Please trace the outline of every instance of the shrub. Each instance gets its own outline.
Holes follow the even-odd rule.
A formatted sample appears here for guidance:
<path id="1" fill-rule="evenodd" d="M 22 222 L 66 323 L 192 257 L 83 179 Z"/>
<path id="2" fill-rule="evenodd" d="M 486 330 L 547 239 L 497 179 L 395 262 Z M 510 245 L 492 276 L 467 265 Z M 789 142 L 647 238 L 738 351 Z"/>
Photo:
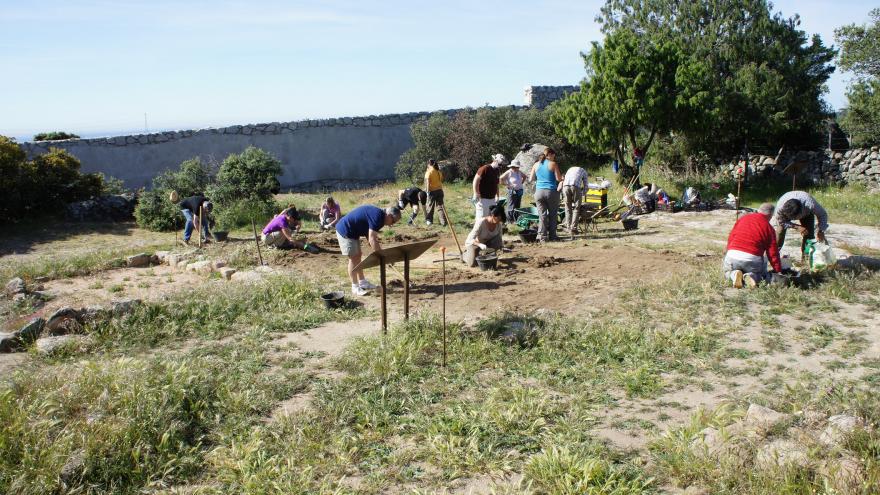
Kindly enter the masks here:
<path id="1" fill-rule="evenodd" d="M 461 111 L 450 117 L 443 113 L 437 113 L 424 120 L 414 123 L 411 127 L 414 146 L 402 155 L 396 167 L 397 179 L 422 184 L 427 159 L 449 160 L 449 164 L 443 169 L 445 180 L 470 179 L 478 167 L 489 162 L 492 154 L 502 153 L 509 159 L 513 158 L 523 143 L 541 143 L 556 149 L 560 163 L 564 166 L 593 160 L 594 156 L 583 148 L 569 145 L 552 127 L 545 112 L 537 109 L 518 109 L 513 107 L 487 108 Z"/>
<path id="2" fill-rule="evenodd" d="M 135 220 L 140 227 L 155 231 L 164 231 L 175 230 L 183 225 L 183 219 L 180 213 L 179 202 L 170 202 L 169 197 L 170 191 L 176 191 L 181 199 L 198 194 L 203 194 L 208 187 L 212 180 L 212 172 L 210 167 L 202 162 L 198 157 L 182 162 L 177 171 L 167 170 L 153 179 L 151 190 L 141 192 L 135 210 Z"/>
<path id="3" fill-rule="evenodd" d="M 76 134 L 58 131 L 52 131 L 54 132 L 39 133 L 34 136 L 34 141 L 51 141 L 73 139 L 77 139 L 81 137 Z"/>
<path id="4" fill-rule="evenodd" d="M 102 173 L 97 174 L 101 177 L 103 184 L 102 195 L 115 195 L 124 194 L 130 191 L 125 186 L 123 180 L 115 177 L 106 175 Z"/>
<path id="5" fill-rule="evenodd" d="M 276 214 L 282 209 L 272 198 L 264 200 L 242 200 L 213 209 L 216 217 L 218 230 L 228 230 L 237 227 L 250 227 L 252 219 L 259 229 L 264 225 Z"/>
<path id="6" fill-rule="evenodd" d="M 210 188 L 210 196 L 218 206 L 231 205 L 241 200 L 251 200 L 264 201 L 269 199 L 280 190 L 280 184 L 277 178 L 281 173 L 281 162 L 265 151 L 254 147 L 249 147 L 239 154 L 232 154 L 226 157 L 222 163 L 214 186 Z"/>

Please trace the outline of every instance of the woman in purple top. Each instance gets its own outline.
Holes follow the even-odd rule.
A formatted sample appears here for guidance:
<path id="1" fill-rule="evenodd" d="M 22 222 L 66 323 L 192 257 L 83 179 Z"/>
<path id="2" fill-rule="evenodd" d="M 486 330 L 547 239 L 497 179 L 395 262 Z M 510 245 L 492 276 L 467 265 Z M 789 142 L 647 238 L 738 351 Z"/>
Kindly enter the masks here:
<path id="1" fill-rule="evenodd" d="M 286 249 L 296 248 L 301 249 L 305 247 L 305 242 L 294 240 L 292 230 L 298 231 L 300 224 L 299 216 L 295 207 L 289 207 L 273 218 L 269 222 L 262 231 L 262 239 L 265 245 L 271 248 Z"/>

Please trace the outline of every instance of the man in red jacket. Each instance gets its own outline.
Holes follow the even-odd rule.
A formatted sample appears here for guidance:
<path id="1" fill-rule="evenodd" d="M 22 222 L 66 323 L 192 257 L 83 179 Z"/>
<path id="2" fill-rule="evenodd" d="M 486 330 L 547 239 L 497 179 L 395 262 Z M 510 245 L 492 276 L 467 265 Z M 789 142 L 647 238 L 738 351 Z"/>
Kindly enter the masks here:
<path id="1" fill-rule="evenodd" d="M 769 276 L 764 256 L 765 252 L 775 273 L 782 270 L 775 229 L 768 223 L 773 216 L 775 207 L 770 203 L 763 203 L 756 213 L 748 214 L 740 218 L 735 224 L 729 235 L 723 266 L 724 276 L 733 282 L 734 287 L 741 288 L 744 282 L 750 287 L 755 287 L 758 282 L 769 280 Z"/>

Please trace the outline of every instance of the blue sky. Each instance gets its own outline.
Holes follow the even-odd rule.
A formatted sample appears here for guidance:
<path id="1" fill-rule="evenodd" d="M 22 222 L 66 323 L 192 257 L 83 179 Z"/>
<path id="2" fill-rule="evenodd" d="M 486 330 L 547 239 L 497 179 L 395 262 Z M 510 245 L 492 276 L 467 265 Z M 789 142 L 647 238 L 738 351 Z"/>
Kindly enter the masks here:
<path id="1" fill-rule="evenodd" d="M 63 130 L 86 136 L 142 132 L 146 113 L 149 130 L 198 128 L 261 122 L 457 108 L 467 106 L 522 104 L 524 86 L 576 84 L 584 74 L 579 52 L 602 37 L 594 20 L 603 1 L 346 1 L 140 1 L 0 1 L 0 95 L 0 133 L 25 141 L 38 131 Z M 774 3 L 785 15 L 800 13 L 804 31 L 820 34 L 827 45 L 833 42 L 833 29 L 843 24 L 867 22 L 872 1 L 785 0 Z M 834 74 L 826 99 L 836 108 L 842 107 L 848 74 Z"/>

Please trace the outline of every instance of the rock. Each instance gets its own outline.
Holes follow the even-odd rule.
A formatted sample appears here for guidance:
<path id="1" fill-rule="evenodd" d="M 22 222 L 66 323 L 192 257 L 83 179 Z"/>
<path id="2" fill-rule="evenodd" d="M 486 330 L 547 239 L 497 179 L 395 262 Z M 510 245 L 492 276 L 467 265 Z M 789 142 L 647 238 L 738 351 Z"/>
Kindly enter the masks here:
<path id="1" fill-rule="evenodd" d="M 682 493 L 682 495 L 710 495 L 710 491 L 706 488 L 701 487 L 693 485 L 686 488 Z"/>
<path id="2" fill-rule="evenodd" d="M 184 259 L 177 262 L 176 266 L 179 269 L 186 269 L 188 262 L 188 261 Z"/>
<path id="3" fill-rule="evenodd" d="M 141 300 L 137 299 L 130 299 L 126 300 L 122 300 L 111 302 L 111 311 L 114 316 L 121 316 L 131 314 L 135 309 L 143 304 Z"/>
<path id="4" fill-rule="evenodd" d="M 12 299 L 13 303 L 18 304 L 23 304 L 27 301 L 28 297 L 29 296 L 25 293 L 17 293 L 12 296 Z"/>
<path id="5" fill-rule="evenodd" d="M 37 352 L 45 357 L 53 354 L 60 349 L 66 348 L 83 352 L 95 342 L 90 336 L 82 335 L 60 335 L 58 336 L 51 336 L 38 339 L 35 344 Z"/>
<path id="6" fill-rule="evenodd" d="M 63 307 L 54 312 L 48 319 L 45 327 L 50 335 L 63 335 L 69 333 L 75 333 L 82 327 L 79 324 L 80 317 L 80 312 L 70 307 Z"/>
<path id="7" fill-rule="evenodd" d="M 145 253 L 140 253 L 135 255 L 129 256 L 126 259 L 126 264 L 128 267 L 135 268 L 146 267 L 150 266 L 151 260 L 151 256 Z"/>
<path id="8" fill-rule="evenodd" d="M 714 456 L 721 452 L 721 448 L 724 443 L 720 433 L 716 428 L 708 427 L 700 431 L 695 439 L 690 444 L 691 450 L 700 455 L 709 455 Z"/>
<path id="9" fill-rule="evenodd" d="M 85 468 L 86 454 L 84 450 L 80 449 L 72 453 L 62 467 L 59 474 L 60 480 L 64 485 L 72 485 L 78 477 L 82 476 L 83 472 Z"/>
<path id="10" fill-rule="evenodd" d="M 105 308 L 101 306 L 92 306 L 81 309 L 80 316 L 83 322 L 84 323 L 89 323 L 105 319 L 108 315 L 109 311 Z"/>
<path id="11" fill-rule="evenodd" d="M 865 426 L 864 421 L 854 416 L 848 415 L 836 415 L 828 418 L 828 425 L 819 436 L 819 441 L 829 447 L 839 446 L 845 441 L 847 437 L 857 429 Z"/>
<path id="12" fill-rule="evenodd" d="M 236 272 L 230 276 L 230 280 L 248 283 L 255 283 L 260 281 L 264 278 L 261 273 L 256 271 L 246 271 L 242 272 Z"/>
<path id="13" fill-rule="evenodd" d="M 189 271 L 204 272 L 208 272 L 212 271 L 212 265 L 210 260 L 206 260 L 202 261 L 197 261 L 186 265 L 186 270 Z"/>
<path id="14" fill-rule="evenodd" d="M 864 468 L 859 460 L 851 457 L 845 457 L 839 460 L 826 461 L 818 470 L 820 475 L 828 480 L 829 485 L 842 495 L 853 495 L 862 493 L 862 487 L 865 476 Z"/>
<path id="15" fill-rule="evenodd" d="M 226 280 L 230 280 L 232 277 L 236 272 L 236 270 L 232 268 L 228 267 L 223 267 L 219 269 L 219 271 L 222 277 Z"/>
<path id="16" fill-rule="evenodd" d="M 19 330 L 16 333 L 21 341 L 26 344 L 34 341 L 38 339 L 44 329 L 47 320 L 40 318 L 34 318 Z"/>
<path id="17" fill-rule="evenodd" d="M 17 294 L 23 294 L 27 292 L 27 288 L 25 283 L 23 279 L 17 277 L 8 281 L 5 287 L 5 290 L 7 297 L 11 297 Z"/>
<path id="18" fill-rule="evenodd" d="M 780 421 L 786 418 L 787 415 L 757 404 L 750 404 L 743 422 L 748 426 L 751 426 L 763 430 L 767 430 Z"/>
<path id="19" fill-rule="evenodd" d="M 0 333 L 0 353 L 7 353 L 16 352 L 22 350 L 23 346 L 17 331 L 13 333 Z"/>
<path id="20" fill-rule="evenodd" d="M 41 277 L 36 277 L 34 280 L 34 282 L 39 283 L 44 283 L 49 281 L 49 277 L 45 276 L 39 276 Z"/>
<path id="21" fill-rule="evenodd" d="M 115 195 L 103 196 L 93 199 L 72 203 L 67 205 L 67 214 L 70 219 L 77 221 L 124 221 L 132 219 L 137 197 L 133 194 L 124 194 L 122 195 Z"/>
<path id="22" fill-rule="evenodd" d="M 167 254 L 162 261 L 166 264 L 172 267 L 176 267 L 179 261 L 181 261 L 179 255 L 175 254 Z"/>
<path id="23" fill-rule="evenodd" d="M 757 452 L 755 460 L 756 466 L 761 469 L 767 470 L 779 467 L 794 466 L 805 468 L 809 466 L 810 462 L 806 447 L 799 443 L 789 440 L 782 439 L 776 440 L 764 446 Z"/>
<path id="24" fill-rule="evenodd" d="M 227 262 L 224 260 L 217 260 L 213 261 L 212 266 L 214 270 L 218 270 L 226 266 Z"/>
<path id="25" fill-rule="evenodd" d="M 273 268 L 267 265 L 264 265 L 257 267 L 254 269 L 256 272 L 263 273 L 270 273 L 275 272 Z"/>

